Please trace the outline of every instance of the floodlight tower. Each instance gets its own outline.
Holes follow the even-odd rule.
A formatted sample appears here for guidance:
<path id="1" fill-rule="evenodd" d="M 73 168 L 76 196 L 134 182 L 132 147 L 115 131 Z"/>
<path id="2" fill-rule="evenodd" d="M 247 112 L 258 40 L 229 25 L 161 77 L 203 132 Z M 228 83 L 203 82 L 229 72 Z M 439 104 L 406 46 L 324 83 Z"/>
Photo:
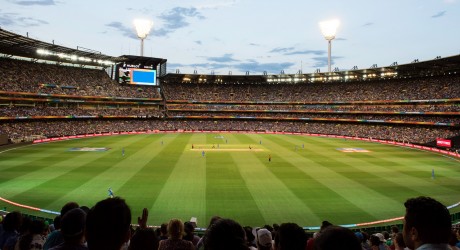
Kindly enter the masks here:
<path id="1" fill-rule="evenodd" d="M 319 23 L 320 28 L 323 35 L 328 42 L 328 72 L 331 72 L 331 41 L 336 38 L 335 37 L 337 29 L 340 23 L 340 21 L 336 19 L 332 19 L 334 20 L 324 21 Z"/>
<path id="2" fill-rule="evenodd" d="M 134 22 L 133 21 L 136 31 L 137 35 L 141 40 L 141 45 L 140 56 L 143 56 L 144 54 L 144 39 L 146 38 L 153 26 L 153 22 L 149 20 L 137 19 L 135 19 Z"/>

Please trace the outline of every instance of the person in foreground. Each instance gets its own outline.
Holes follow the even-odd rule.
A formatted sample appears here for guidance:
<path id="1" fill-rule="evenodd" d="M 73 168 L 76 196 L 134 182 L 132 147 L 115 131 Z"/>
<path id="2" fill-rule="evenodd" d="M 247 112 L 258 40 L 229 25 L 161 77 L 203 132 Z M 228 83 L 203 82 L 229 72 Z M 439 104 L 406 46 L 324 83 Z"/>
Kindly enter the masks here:
<path id="1" fill-rule="evenodd" d="M 326 228 L 318 237 L 315 242 L 314 246 L 316 250 L 333 250 L 337 249 L 344 250 L 361 250 L 363 249 L 361 245 L 360 241 L 356 235 L 350 229 L 343 227 L 333 225 Z"/>
<path id="2" fill-rule="evenodd" d="M 210 224 L 210 226 L 208 229 L 204 238 L 204 250 L 250 250 L 246 243 L 245 232 L 241 225 L 237 222 L 231 219 L 217 219 L 214 224 Z"/>
<path id="3" fill-rule="evenodd" d="M 85 250 L 89 249 L 85 245 L 85 233 L 86 217 L 86 213 L 81 208 L 75 208 L 65 213 L 66 214 L 62 217 L 61 224 L 61 231 L 64 242 L 54 247 L 50 248 L 50 250 Z"/>
<path id="4" fill-rule="evenodd" d="M 408 199 L 404 204 L 406 211 L 404 218 L 403 229 L 403 235 L 404 241 L 407 247 L 414 250 L 448 250 L 450 249 L 448 245 L 452 226 L 450 213 L 444 205 L 432 198 L 420 196 L 420 197 Z"/>
<path id="5" fill-rule="evenodd" d="M 194 250 L 195 248 L 192 242 L 191 241 L 183 240 L 182 238 L 184 234 L 184 225 L 182 221 L 178 219 L 171 219 L 169 223 L 167 228 L 169 237 L 168 239 L 160 241 L 159 245 L 158 250 Z"/>
<path id="6" fill-rule="evenodd" d="M 120 250 L 122 246 L 128 242 L 130 238 L 131 211 L 124 199 L 117 197 L 113 198 L 108 198 L 97 203 L 88 213 L 86 219 L 86 236 L 88 248 L 90 250 Z"/>
<path id="7" fill-rule="evenodd" d="M 307 236 L 304 230 L 300 226 L 295 223 L 284 223 L 280 225 L 280 226 L 275 236 L 275 241 L 274 250 L 305 250 L 307 243 Z"/>

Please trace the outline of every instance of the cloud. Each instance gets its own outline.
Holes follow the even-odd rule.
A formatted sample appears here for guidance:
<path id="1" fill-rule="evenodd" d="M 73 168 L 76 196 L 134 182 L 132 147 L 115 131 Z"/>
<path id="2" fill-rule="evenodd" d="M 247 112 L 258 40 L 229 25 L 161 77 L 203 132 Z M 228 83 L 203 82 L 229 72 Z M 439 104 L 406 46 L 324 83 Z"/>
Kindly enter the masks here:
<path id="1" fill-rule="evenodd" d="M 344 38 L 336 38 L 333 40 L 338 41 L 345 41 L 348 39 Z"/>
<path id="2" fill-rule="evenodd" d="M 284 55 L 305 55 L 309 54 L 318 55 L 323 55 L 327 52 L 323 50 L 306 50 L 304 51 L 295 51 L 284 53 Z"/>
<path id="3" fill-rule="evenodd" d="M 311 58 L 314 62 L 312 67 L 317 68 L 323 67 L 327 67 L 328 65 L 328 58 L 327 56 L 325 57 L 315 57 Z M 331 56 L 331 65 L 335 66 L 333 65 L 335 64 L 334 61 L 336 59 L 341 59 L 344 57 L 336 56 Z"/>
<path id="4" fill-rule="evenodd" d="M 178 69 L 185 68 L 189 68 L 198 69 L 196 70 L 200 73 L 206 72 L 204 73 L 210 73 L 211 71 L 220 70 L 230 70 L 231 65 L 227 64 L 215 63 L 204 63 L 192 64 L 172 63 L 168 63 L 168 71 L 171 72 L 175 72 L 177 68 Z"/>
<path id="5" fill-rule="evenodd" d="M 34 26 L 38 26 L 46 24 L 48 24 L 49 23 L 43 20 L 27 17 L 19 17 L 16 21 L 18 25 L 27 27 Z"/>
<path id="6" fill-rule="evenodd" d="M 260 46 L 260 44 L 253 43 L 249 43 L 250 46 Z"/>
<path id="7" fill-rule="evenodd" d="M 362 25 L 363 27 L 375 25 L 374 24 L 373 22 L 368 22 Z"/>
<path id="8" fill-rule="evenodd" d="M 168 69 L 173 70 L 170 72 L 175 72 L 176 69 L 187 68 L 192 68 L 202 71 L 207 72 L 220 70 L 229 72 L 227 71 L 237 70 L 241 72 L 245 72 L 248 71 L 257 74 L 261 74 L 265 71 L 270 74 L 277 74 L 284 70 L 289 69 L 296 64 L 290 62 L 276 63 L 260 63 L 255 60 L 248 60 L 244 62 L 238 63 L 231 63 L 234 62 L 239 62 L 239 60 L 234 60 L 229 63 L 221 62 L 213 62 L 192 64 L 172 63 L 168 63 Z"/>
<path id="9" fill-rule="evenodd" d="M 445 15 L 447 11 L 441 11 L 436 14 L 431 16 L 431 18 L 437 18 L 441 17 Z"/>
<path id="10" fill-rule="evenodd" d="M 211 4 L 206 4 L 200 5 L 195 8 L 199 9 L 216 9 L 230 7 L 235 5 L 239 2 L 236 0 L 228 0 L 230 1 L 225 1 L 215 2 Z"/>
<path id="11" fill-rule="evenodd" d="M 250 61 L 252 62 L 245 63 L 241 63 L 234 66 L 236 68 L 241 71 L 247 71 L 261 73 L 265 71 L 272 74 L 277 73 L 275 74 L 282 72 L 280 71 L 288 69 L 291 67 L 295 65 L 295 64 L 290 62 L 278 63 L 261 63 L 254 61 Z"/>
<path id="12" fill-rule="evenodd" d="M 289 53 L 287 52 L 291 51 L 295 49 L 294 47 L 289 47 L 283 48 L 277 47 L 279 48 L 275 48 L 268 52 L 271 53 Z"/>
<path id="13" fill-rule="evenodd" d="M 193 42 L 197 43 L 195 44 L 202 45 L 202 41 L 198 40 Z"/>
<path id="14" fill-rule="evenodd" d="M 164 21 L 163 27 L 153 33 L 153 35 L 158 36 L 166 36 L 170 33 L 174 32 L 175 30 L 183 28 L 189 26 L 189 22 L 187 22 L 187 18 L 191 18 L 206 19 L 195 7 L 190 8 L 176 7 L 163 14 L 158 17 L 160 19 Z"/>
<path id="15" fill-rule="evenodd" d="M 16 4 L 26 6 L 39 5 L 43 6 L 56 5 L 55 1 L 53 0 L 26 0 L 16 1 L 10 0 L 10 2 Z"/>
<path id="16" fill-rule="evenodd" d="M 135 39 L 138 39 L 134 29 L 135 28 L 127 27 L 122 23 L 120 22 L 111 22 L 111 23 L 104 25 L 113 28 L 121 32 L 124 36 Z"/>
<path id="17" fill-rule="evenodd" d="M 14 20 L 10 17 L 14 14 L 7 13 L 5 14 L 0 13 L 0 26 L 11 26 L 15 24 Z"/>
<path id="18" fill-rule="evenodd" d="M 295 48 L 294 47 L 290 47 L 282 48 L 278 47 L 278 48 L 273 49 L 268 53 L 279 53 L 285 55 L 305 55 L 309 54 L 316 55 L 323 55 L 327 52 L 323 50 L 295 50 Z"/>
<path id="19" fill-rule="evenodd" d="M 168 62 L 168 68 L 173 69 L 187 68 L 191 68 L 206 72 L 217 71 L 230 71 L 235 70 L 241 72 L 249 72 L 257 74 L 261 74 L 266 71 L 267 73 L 276 74 L 280 73 L 283 70 L 288 70 L 296 64 L 291 62 L 267 63 L 261 63 L 254 59 L 250 59 L 244 60 L 235 59 L 233 54 L 228 53 L 221 56 L 212 57 L 200 56 L 208 61 L 207 62 L 201 63 L 190 64 L 174 63 Z M 279 48 L 277 48 L 281 51 L 287 51 Z M 323 54 L 326 52 L 319 52 L 318 53 Z M 327 63 L 327 56 L 326 58 L 326 65 Z M 286 50 L 290 51 L 290 49 Z"/>
<path id="20" fill-rule="evenodd" d="M 214 62 L 224 63 L 233 62 L 237 62 L 238 60 L 232 58 L 233 54 L 224 54 L 223 56 L 217 57 L 206 57 L 207 60 Z"/>
<path id="21" fill-rule="evenodd" d="M 3 26 L 15 26 L 30 27 L 34 27 L 47 24 L 49 23 L 45 21 L 38 19 L 27 17 L 21 17 L 17 15 L 19 14 L 13 13 L 1 13 L 0 11 L 0 25 Z"/>

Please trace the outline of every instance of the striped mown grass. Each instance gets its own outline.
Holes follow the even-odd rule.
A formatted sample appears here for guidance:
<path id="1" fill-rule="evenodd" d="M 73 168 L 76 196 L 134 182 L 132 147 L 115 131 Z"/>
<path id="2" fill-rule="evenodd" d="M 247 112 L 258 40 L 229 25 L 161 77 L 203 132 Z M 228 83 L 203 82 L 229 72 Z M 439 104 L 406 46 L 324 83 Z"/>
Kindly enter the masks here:
<path id="1" fill-rule="evenodd" d="M 125 135 L 73 140 L 28 146 L 0 153 L 0 196 L 12 201 L 58 212 L 62 205 L 69 201 L 76 201 L 82 205 L 92 206 L 98 201 L 107 197 L 107 190 L 110 186 L 116 195 L 125 198 L 133 210 L 134 220 L 144 206 L 150 209 L 149 224 L 158 225 L 172 218 L 187 220 L 196 216 L 200 227 L 205 227 L 210 217 L 214 215 L 236 219 L 242 224 L 251 226 L 287 222 L 295 222 L 303 226 L 317 226 L 325 219 L 337 224 L 351 224 L 397 217 L 404 214 L 403 202 L 408 198 L 423 195 L 432 196 L 447 205 L 460 201 L 460 164 L 457 160 L 436 154 L 404 148 L 358 141 L 289 135 L 231 134 L 199 134 L 186 134 Z M 70 148 L 110 148 L 106 151 L 94 152 L 69 151 Z M 2 202 L 0 206 L 12 210 L 17 208 Z M 436 178 L 431 178 L 434 169 Z"/>

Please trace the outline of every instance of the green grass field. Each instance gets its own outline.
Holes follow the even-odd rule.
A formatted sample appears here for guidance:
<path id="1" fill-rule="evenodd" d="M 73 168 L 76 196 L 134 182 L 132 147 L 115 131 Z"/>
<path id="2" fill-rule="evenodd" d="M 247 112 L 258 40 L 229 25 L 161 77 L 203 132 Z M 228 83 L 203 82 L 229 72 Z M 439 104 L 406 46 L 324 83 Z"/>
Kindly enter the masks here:
<path id="1" fill-rule="evenodd" d="M 116 195 L 126 199 L 133 212 L 133 223 L 145 206 L 150 210 L 149 224 L 158 225 L 172 218 L 188 219 L 198 217 L 198 227 L 206 227 L 210 217 L 216 215 L 235 219 L 243 225 L 259 226 L 272 223 L 295 222 L 303 226 L 319 226 L 324 219 L 337 224 L 351 224 L 398 217 L 404 214 L 403 202 L 410 197 L 425 195 L 436 198 L 448 206 L 460 201 L 460 161 L 437 154 L 404 148 L 350 140 L 284 135 L 232 134 L 154 134 L 150 135 L 125 135 L 73 140 L 28 146 L 0 153 L 0 197 L 19 203 L 50 210 L 57 211 L 68 201 L 75 201 L 82 205 L 92 206 L 98 201 L 107 198 L 107 190 L 110 186 Z M 96 148 L 105 147 L 111 149 L 101 152 L 70 151 L 70 148 Z M 370 152 L 343 152 L 337 148 L 359 148 Z M 0 201 L 1 208 L 5 207 L 9 210 L 21 209 Z M 436 179 L 431 177 L 434 168 Z M 126 153 L 122 157 L 123 147 Z"/>

